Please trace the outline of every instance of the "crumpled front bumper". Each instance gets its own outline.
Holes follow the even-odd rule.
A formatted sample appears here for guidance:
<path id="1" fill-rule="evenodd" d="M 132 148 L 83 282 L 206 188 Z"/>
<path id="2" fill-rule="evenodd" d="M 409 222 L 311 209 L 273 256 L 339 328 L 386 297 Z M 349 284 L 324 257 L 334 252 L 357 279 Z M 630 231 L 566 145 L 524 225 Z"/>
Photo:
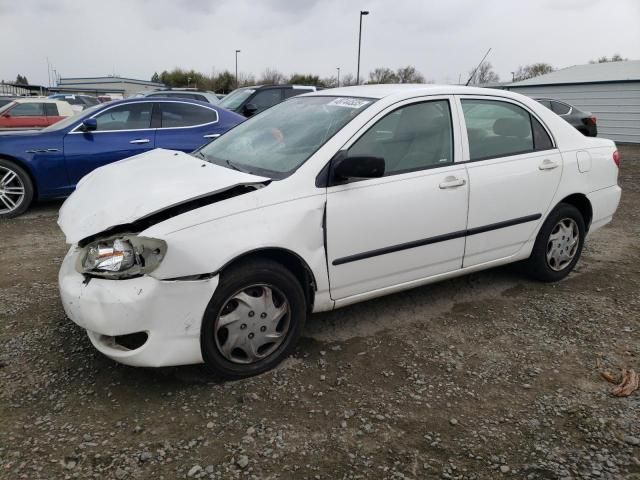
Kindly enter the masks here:
<path id="1" fill-rule="evenodd" d="M 76 271 L 75 266 L 78 250 L 73 246 L 64 259 L 59 274 L 59 286 L 64 310 L 70 319 L 86 330 L 93 345 L 102 353 L 114 360 L 128 365 L 154 367 L 192 364 L 203 362 L 200 346 L 200 327 L 205 310 L 218 284 L 219 276 L 203 280 L 167 281 L 145 276 L 123 280 L 110 280 L 93 278 L 86 282 L 84 276 Z M 115 337 L 131 334 L 144 331 L 149 336 L 142 345 L 131 350 L 115 343 Z"/>

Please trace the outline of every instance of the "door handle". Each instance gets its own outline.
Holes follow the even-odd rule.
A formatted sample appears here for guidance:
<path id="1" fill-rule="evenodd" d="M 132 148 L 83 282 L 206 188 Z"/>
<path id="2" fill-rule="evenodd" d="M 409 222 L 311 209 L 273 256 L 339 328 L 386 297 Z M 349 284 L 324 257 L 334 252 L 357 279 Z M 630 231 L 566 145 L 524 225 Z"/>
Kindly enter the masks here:
<path id="1" fill-rule="evenodd" d="M 537 167 L 541 170 L 551 170 L 556 168 L 560 165 L 557 162 L 549 160 L 550 159 L 546 159 Z"/>
<path id="2" fill-rule="evenodd" d="M 217 133 L 219 134 L 212 134 L 204 135 L 203 138 L 211 139 L 219 137 L 221 134 Z"/>
<path id="3" fill-rule="evenodd" d="M 443 182 L 439 184 L 439 188 L 442 189 L 457 188 L 455 187 L 463 186 L 466 184 L 466 180 L 457 178 L 453 176 L 449 176 L 445 178 Z"/>
<path id="4" fill-rule="evenodd" d="M 150 142 L 150 140 L 148 139 L 136 139 L 129 142 L 131 144 L 145 144 Z"/>

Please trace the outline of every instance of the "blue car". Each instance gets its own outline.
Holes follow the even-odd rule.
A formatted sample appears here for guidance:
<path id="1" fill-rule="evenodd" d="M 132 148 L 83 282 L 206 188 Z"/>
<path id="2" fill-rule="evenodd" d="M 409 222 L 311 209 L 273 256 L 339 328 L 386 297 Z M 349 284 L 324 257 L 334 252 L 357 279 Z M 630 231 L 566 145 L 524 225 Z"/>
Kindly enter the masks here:
<path id="1" fill-rule="evenodd" d="M 92 170 L 112 162 L 157 148 L 163 148 L 190 152 L 246 119 L 242 116 L 200 101 L 185 99 L 164 99 L 136 98 L 97 105 L 40 131 L 0 132 L 0 218 L 14 217 L 24 212 L 35 198 L 39 200 L 63 197 L 70 195 L 81 178 Z"/>

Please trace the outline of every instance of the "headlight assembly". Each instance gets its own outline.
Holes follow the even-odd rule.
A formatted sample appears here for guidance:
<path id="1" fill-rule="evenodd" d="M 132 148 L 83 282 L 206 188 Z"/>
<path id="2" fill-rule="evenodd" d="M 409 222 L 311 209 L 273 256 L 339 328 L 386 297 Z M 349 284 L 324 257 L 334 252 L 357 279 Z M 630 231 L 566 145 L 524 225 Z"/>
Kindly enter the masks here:
<path id="1" fill-rule="evenodd" d="M 112 237 L 96 240 L 83 247 L 77 263 L 76 268 L 80 273 L 98 277 L 117 279 L 129 278 L 149 273 L 159 265 L 166 254 L 167 248 L 166 241 L 133 235 L 118 235 Z"/>

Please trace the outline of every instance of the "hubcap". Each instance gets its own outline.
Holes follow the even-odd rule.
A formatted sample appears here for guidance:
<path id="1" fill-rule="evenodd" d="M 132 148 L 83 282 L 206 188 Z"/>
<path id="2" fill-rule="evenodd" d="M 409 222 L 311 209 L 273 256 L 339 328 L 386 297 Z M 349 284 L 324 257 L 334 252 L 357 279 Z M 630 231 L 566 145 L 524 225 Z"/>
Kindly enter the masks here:
<path id="1" fill-rule="evenodd" d="M 16 172 L 4 166 L 0 166 L 0 214 L 5 214 L 10 213 L 17 209 L 22 203 L 25 193 L 25 189 L 22 181 Z"/>
<path id="2" fill-rule="evenodd" d="M 552 270 L 556 271 L 560 271 L 566 268 L 571 262 L 575 256 L 579 245 L 579 231 L 577 223 L 572 218 L 564 218 L 555 225 L 548 240 L 546 252 L 547 263 Z"/>
<path id="3" fill-rule="evenodd" d="M 215 327 L 215 339 L 217 348 L 226 359 L 234 363 L 245 364 L 255 363 L 271 354 L 282 344 L 290 328 L 290 311 L 289 304 L 285 296 L 275 286 L 264 284 L 257 284 L 245 288 L 236 293 L 225 302 L 216 320 Z"/>

